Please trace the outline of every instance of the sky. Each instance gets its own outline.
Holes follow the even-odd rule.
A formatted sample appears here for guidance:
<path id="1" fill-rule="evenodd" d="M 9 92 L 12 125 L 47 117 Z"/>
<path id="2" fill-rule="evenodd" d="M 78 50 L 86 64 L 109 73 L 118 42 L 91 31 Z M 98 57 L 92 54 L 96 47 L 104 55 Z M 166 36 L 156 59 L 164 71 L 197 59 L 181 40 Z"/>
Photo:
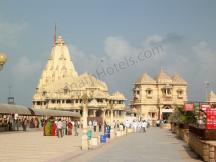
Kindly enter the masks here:
<path id="1" fill-rule="evenodd" d="M 34 1 L 24 0 L 20 0 L 19 3 L 11 0 L 6 1 L 1 0 L 0 7 L 0 52 L 7 54 L 8 60 L 0 74 L 0 102 L 6 103 L 9 95 L 14 96 L 16 104 L 31 106 L 31 101 L 40 76 L 50 54 L 53 43 L 54 29 L 55 23 L 57 26 L 57 34 L 62 36 L 66 43 L 68 44 L 74 65 L 79 74 L 86 72 L 93 74 L 100 74 L 99 78 L 107 83 L 110 93 L 118 90 L 124 93 L 127 98 L 128 103 L 131 99 L 133 84 L 142 74 L 146 72 L 154 77 L 158 74 L 161 68 L 170 75 L 179 74 L 188 82 L 188 99 L 191 101 L 200 101 L 205 99 L 206 92 L 211 90 L 216 91 L 216 68 L 215 64 L 216 56 L 216 39 L 215 35 L 216 23 L 216 1 L 192 0 L 183 0 L 179 1 L 175 0 L 158 1 L 136 0 L 132 1 L 128 0 L 111 0 L 107 1 L 103 0 L 93 0 L 89 1 L 79 0 L 48 0 L 44 1 L 40 0 Z M 119 69 L 114 68 L 116 64 L 119 65 L 132 57 L 136 59 L 136 63 L 132 65 Z M 156 48 L 161 50 L 155 54 L 150 53 L 145 59 L 137 59 L 142 54 Z M 106 75 L 100 75 L 103 70 L 107 71 Z M 205 82 L 210 82 L 209 86 L 205 88 Z"/>

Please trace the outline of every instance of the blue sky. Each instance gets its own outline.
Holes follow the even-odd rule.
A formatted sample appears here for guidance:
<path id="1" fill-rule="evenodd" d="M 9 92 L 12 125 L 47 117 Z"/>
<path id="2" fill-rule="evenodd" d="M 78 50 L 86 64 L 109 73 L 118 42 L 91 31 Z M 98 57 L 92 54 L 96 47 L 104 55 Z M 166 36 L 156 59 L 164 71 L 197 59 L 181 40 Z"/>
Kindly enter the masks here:
<path id="1" fill-rule="evenodd" d="M 189 86 L 188 94 L 190 100 L 203 100 L 205 95 L 204 90 L 204 82 L 209 80 L 210 84 L 209 89 L 215 90 L 216 80 L 215 72 L 216 46 L 215 30 L 216 28 L 216 1 L 193 0 L 189 1 L 186 0 L 178 1 L 169 0 L 165 1 L 157 1 L 153 0 L 149 1 L 137 1 L 122 0 L 116 1 L 112 0 L 106 1 L 101 0 L 81 1 L 66 0 L 58 1 L 50 0 L 44 1 L 40 0 L 36 1 L 20 0 L 19 3 L 10 0 L 6 1 L 1 0 L 0 9 L 0 52 L 5 52 L 8 56 L 8 61 L 0 75 L 0 101 L 5 102 L 8 95 L 8 86 L 12 86 L 12 94 L 15 98 L 17 104 L 31 105 L 31 99 L 35 89 L 42 70 L 45 65 L 51 49 L 53 40 L 54 27 L 55 21 L 57 25 L 57 32 L 61 34 L 70 47 L 71 55 L 76 68 L 79 73 L 87 72 L 94 73 L 99 68 L 104 68 L 122 60 L 127 57 L 137 54 L 136 51 L 143 48 L 150 48 L 156 45 L 161 45 L 165 50 L 159 55 L 107 77 L 102 78 L 108 85 L 111 92 L 118 90 L 123 91 L 130 101 L 132 84 L 142 73 L 147 72 L 154 77 L 159 72 L 161 67 L 170 74 L 178 73 L 188 82 Z"/>

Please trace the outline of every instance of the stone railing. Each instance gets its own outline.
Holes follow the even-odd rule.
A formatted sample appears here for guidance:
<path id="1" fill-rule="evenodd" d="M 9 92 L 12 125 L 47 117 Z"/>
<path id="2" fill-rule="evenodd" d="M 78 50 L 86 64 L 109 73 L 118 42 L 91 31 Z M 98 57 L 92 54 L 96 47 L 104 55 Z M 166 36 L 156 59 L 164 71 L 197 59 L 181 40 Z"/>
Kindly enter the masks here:
<path id="1" fill-rule="evenodd" d="M 201 140 L 200 137 L 195 134 L 191 132 L 189 132 L 189 144 L 192 149 L 206 162 L 216 162 L 216 144 L 215 140 L 214 142 L 211 141 Z"/>
<path id="2" fill-rule="evenodd" d="M 179 138 L 183 140 L 188 144 L 189 140 L 189 126 L 187 124 L 179 123 L 171 123 L 171 130 L 173 134 L 174 132 L 177 136 Z"/>

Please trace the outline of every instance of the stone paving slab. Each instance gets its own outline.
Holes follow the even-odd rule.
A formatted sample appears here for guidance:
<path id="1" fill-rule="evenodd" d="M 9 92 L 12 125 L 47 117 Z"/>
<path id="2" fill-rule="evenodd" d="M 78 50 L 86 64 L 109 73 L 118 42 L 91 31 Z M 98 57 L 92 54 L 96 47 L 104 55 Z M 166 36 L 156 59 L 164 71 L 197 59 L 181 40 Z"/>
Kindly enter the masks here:
<path id="1" fill-rule="evenodd" d="M 147 130 L 147 133 L 133 133 L 114 140 L 108 144 L 104 145 L 94 150 L 87 151 L 79 156 L 68 158 L 61 161 L 68 162 L 66 161 L 75 162 L 198 162 L 202 161 L 191 150 L 183 141 L 176 138 L 169 130 L 157 128 L 151 128 Z"/>
<path id="2" fill-rule="evenodd" d="M 21 132 L 1 133 L 0 136 L 0 161 L 3 162 L 15 162 L 40 162 L 49 161 L 50 159 L 54 159 L 60 156 L 64 156 L 66 154 L 71 154 L 71 156 L 73 152 L 80 151 L 81 141 L 81 137 L 79 136 L 65 136 L 62 138 L 55 137 L 51 136 L 43 136 L 43 135 L 42 131 L 38 131 L 34 132 L 33 131 L 29 132 Z"/>

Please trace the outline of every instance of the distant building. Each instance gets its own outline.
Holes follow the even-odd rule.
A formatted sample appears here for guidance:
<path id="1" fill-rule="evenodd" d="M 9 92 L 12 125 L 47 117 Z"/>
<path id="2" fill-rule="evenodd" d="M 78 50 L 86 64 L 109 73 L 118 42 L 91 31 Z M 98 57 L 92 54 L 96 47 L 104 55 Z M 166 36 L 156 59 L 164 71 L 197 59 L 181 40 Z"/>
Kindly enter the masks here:
<path id="1" fill-rule="evenodd" d="M 133 99 L 130 106 L 137 116 L 146 119 L 156 120 L 159 119 L 168 119 L 168 117 L 174 110 L 177 106 L 182 106 L 187 99 L 187 82 L 182 78 L 178 75 L 170 76 L 165 72 L 162 69 L 159 74 L 154 79 L 146 73 L 145 73 L 134 83 L 133 94 Z"/>
<path id="2" fill-rule="evenodd" d="M 109 120 L 111 113 L 110 109 L 113 108 L 114 120 L 122 120 L 124 116 L 125 112 L 125 98 L 123 94 L 119 92 L 116 92 L 110 95 L 108 92 L 107 84 L 102 81 L 87 73 L 81 74 L 83 75 L 78 75 L 72 62 L 68 48 L 61 36 L 55 41 L 50 55 L 47 63 L 42 73 L 40 78 L 34 95 L 32 100 L 33 108 L 46 109 L 71 110 L 69 111 L 80 112 L 82 115 L 82 96 L 87 93 L 89 102 L 88 105 L 88 117 L 100 119 Z"/>
<path id="3" fill-rule="evenodd" d="M 216 95 L 212 90 L 208 95 L 206 99 L 207 102 L 216 103 Z"/>

